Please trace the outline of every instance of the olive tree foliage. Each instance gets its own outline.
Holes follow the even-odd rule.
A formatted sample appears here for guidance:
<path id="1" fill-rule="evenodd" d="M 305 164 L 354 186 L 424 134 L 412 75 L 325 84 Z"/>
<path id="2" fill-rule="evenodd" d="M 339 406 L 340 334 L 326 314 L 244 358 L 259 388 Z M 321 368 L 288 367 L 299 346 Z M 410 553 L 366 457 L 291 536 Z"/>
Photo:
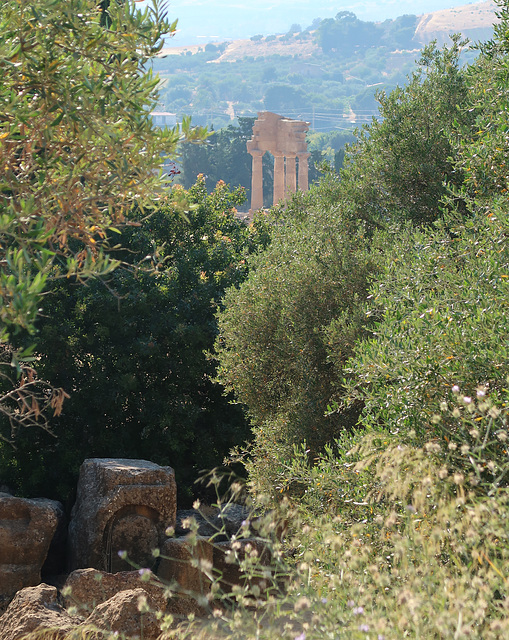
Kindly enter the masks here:
<path id="1" fill-rule="evenodd" d="M 34 346 L 23 349 L 14 347 L 20 335 L 34 336 L 42 299 L 50 279 L 61 277 L 83 279 L 111 272 L 119 263 L 108 256 L 106 237 L 128 220 L 128 212 L 161 190 L 160 166 L 162 154 L 172 153 L 183 134 L 193 138 L 205 137 L 202 130 L 192 131 L 186 121 L 183 130 L 155 130 L 149 117 L 157 99 L 157 81 L 146 67 L 148 60 L 162 48 L 162 35 L 174 32 L 176 24 L 168 22 L 165 11 L 156 4 L 140 12 L 132 2 L 81 0 L 34 0 L 29 3 L 0 1 L 0 242 L 0 345 L 2 352 L 3 371 L 0 411 L 9 416 L 12 424 L 36 425 L 48 405 L 58 414 L 65 392 L 45 387 L 27 361 Z"/>
<path id="2" fill-rule="evenodd" d="M 334 204 L 340 185 L 335 174 L 329 172 L 318 187 L 312 188 L 307 194 L 297 193 L 284 209 L 276 209 L 268 216 L 273 230 L 270 245 L 251 259 L 249 277 L 236 288 L 231 287 L 226 293 L 223 310 L 218 314 L 219 332 L 216 347 L 219 363 L 218 378 L 246 407 L 254 430 L 249 459 L 245 460 L 252 487 L 271 493 L 279 484 L 279 460 L 292 458 L 293 446 L 305 440 L 312 454 L 319 452 L 325 444 L 355 426 L 361 406 L 350 405 L 328 414 L 327 409 L 332 400 L 341 395 L 344 383 L 343 365 L 351 355 L 355 341 L 365 333 L 364 307 L 370 278 L 377 268 L 378 252 L 369 250 L 371 242 L 363 228 L 349 223 Z"/>
<path id="3" fill-rule="evenodd" d="M 382 118 L 360 131 L 357 142 L 349 148 L 340 176 L 329 174 L 305 196 L 297 195 L 282 214 L 273 218 L 272 244 L 252 262 L 249 276 L 238 289 L 227 291 L 224 310 L 219 317 L 219 338 L 217 342 L 220 379 L 248 409 L 253 424 L 254 440 L 247 465 L 253 488 L 269 492 L 284 485 L 282 469 L 293 454 L 293 446 L 305 440 L 312 456 L 344 432 L 355 430 L 366 396 L 346 391 L 359 374 L 349 363 L 361 341 L 369 335 L 383 312 L 370 298 L 372 282 L 379 278 L 390 246 L 400 229 L 424 227 L 443 218 L 449 189 L 461 189 L 464 171 L 454 160 L 458 127 L 471 125 L 474 115 L 469 111 L 467 75 L 458 62 L 462 44 L 455 37 L 451 47 L 439 50 L 433 45 L 423 51 L 419 70 L 410 78 L 407 86 L 378 96 Z"/>
<path id="4" fill-rule="evenodd" d="M 468 93 L 464 107 L 471 121 L 456 120 L 454 166 L 464 177 L 464 182 L 450 193 L 451 212 L 429 230 L 403 229 L 387 241 L 386 262 L 371 290 L 371 299 L 380 319 L 370 337 L 356 344 L 356 355 L 345 368 L 357 377 L 349 392 L 352 398 L 364 397 L 363 424 L 373 427 L 390 425 L 404 433 L 412 432 L 425 439 L 434 434 L 441 404 L 451 399 L 451 388 L 465 398 L 502 396 L 507 386 L 509 319 L 508 291 L 509 271 L 509 209 L 507 176 L 509 76 L 509 9 L 504 2 L 499 13 L 501 20 L 495 27 L 494 39 L 481 47 L 479 59 L 465 71 Z M 459 201 L 467 208 L 467 215 L 453 206 Z"/>
<path id="5" fill-rule="evenodd" d="M 455 36 L 450 45 L 438 50 L 433 43 L 423 49 L 416 72 L 412 74 L 406 86 L 396 88 L 388 94 L 382 91 L 377 96 L 381 118 L 360 130 L 357 142 L 348 149 L 342 171 L 343 200 L 349 202 L 354 217 L 374 226 L 386 226 L 394 221 L 409 220 L 416 224 L 427 224 L 442 216 L 442 200 L 452 186 L 459 187 L 463 180 L 463 171 L 454 162 L 455 144 L 453 136 L 456 126 L 470 126 L 474 115 L 466 108 L 468 93 L 467 70 L 460 65 L 460 54 L 465 43 Z"/>
<path id="6" fill-rule="evenodd" d="M 470 95 L 468 108 L 471 118 L 467 123 L 457 123 L 458 135 L 456 167 L 464 173 L 464 192 L 467 197 L 474 198 L 478 203 L 484 200 L 489 208 L 489 200 L 497 196 L 506 197 L 509 189 L 508 168 L 509 137 L 507 133 L 509 125 L 509 117 L 507 107 L 509 96 L 508 84 L 509 76 L 509 39 L 507 32 L 509 25 L 509 8 L 506 2 L 499 2 L 498 16 L 499 22 L 494 25 L 494 34 L 493 39 L 477 46 L 481 53 L 476 62 L 469 67 L 467 77 Z"/>

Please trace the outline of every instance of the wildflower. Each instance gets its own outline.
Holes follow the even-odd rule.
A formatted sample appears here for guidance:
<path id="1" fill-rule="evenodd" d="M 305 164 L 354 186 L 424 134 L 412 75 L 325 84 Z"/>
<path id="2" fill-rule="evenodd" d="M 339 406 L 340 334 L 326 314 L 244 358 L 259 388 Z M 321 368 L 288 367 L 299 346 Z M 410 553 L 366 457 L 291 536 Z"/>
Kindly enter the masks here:
<path id="1" fill-rule="evenodd" d="M 138 603 L 137 607 L 139 612 L 142 613 L 148 613 L 150 609 L 149 608 L 146 596 L 140 596 L 138 599 Z"/>
<path id="2" fill-rule="evenodd" d="M 306 636 L 305 632 L 302 632 L 300 635 L 296 636 L 294 640 L 306 640 Z"/>
<path id="3" fill-rule="evenodd" d="M 460 390 L 458 385 L 454 385 L 452 388 L 452 392 L 456 394 L 458 394 Z"/>
<path id="4" fill-rule="evenodd" d="M 149 580 L 151 576 L 151 572 L 150 569 L 146 568 L 140 568 L 138 572 L 142 581 L 147 581 Z"/>
<path id="5" fill-rule="evenodd" d="M 453 477 L 454 484 L 461 485 L 464 483 L 464 476 L 462 473 L 456 472 Z"/>
<path id="6" fill-rule="evenodd" d="M 351 608 L 353 608 L 355 606 L 355 602 L 352 600 L 348 600 L 347 602 L 347 606 Z"/>
<path id="7" fill-rule="evenodd" d="M 207 573 L 213 570 L 213 566 L 212 562 L 206 559 L 200 559 L 199 563 L 200 569 L 202 572 Z"/>
<path id="8" fill-rule="evenodd" d="M 294 606 L 295 613 L 296 612 L 300 612 L 298 611 L 304 610 L 310 607 L 310 601 L 305 597 L 300 597 L 296 602 Z"/>
<path id="9" fill-rule="evenodd" d="M 483 398 L 486 394 L 484 389 L 480 388 L 476 391 L 478 399 L 479 398 Z"/>
<path id="10" fill-rule="evenodd" d="M 127 551 L 123 550 L 119 550 L 118 553 L 118 555 L 121 559 L 126 560 L 127 558 Z"/>
<path id="11" fill-rule="evenodd" d="M 495 407 L 491 407 L 488 413 L 489 413 L 489 416 L 495 419 L 500 415 L 500 411 L 499 409 Z"/>
<path id="12" fill-rule="evenodd" d="M 353 614 L 356 615 L 360 615 L 364 613 L 364 608 L 361 606 L 357 607 L 355 607 L 352 611 Z"/>
<path id="13" fill-rule="evenodd" d="M 464 396 L 463 399 L 463 403 L 468 405 L 469 404 L 472 402 L 472 398 L 468 396 Z"/>
<path id="14" fill-rule="evenodd" d="M 367 633 L 369 632 L 369 625 L 365 624 L 363 624 L 358 627 L 359 631 Z"/>

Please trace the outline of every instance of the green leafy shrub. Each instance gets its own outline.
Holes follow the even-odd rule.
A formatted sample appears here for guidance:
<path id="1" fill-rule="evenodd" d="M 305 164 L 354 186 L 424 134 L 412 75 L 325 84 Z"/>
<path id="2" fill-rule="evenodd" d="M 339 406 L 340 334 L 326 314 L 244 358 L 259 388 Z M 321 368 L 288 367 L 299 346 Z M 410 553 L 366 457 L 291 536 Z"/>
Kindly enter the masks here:
<path id="1" fill-rule="evenodd" d="M 354 379 L 351 398 L 362 398 L 365 403 L 363 422 L 370 425 L 385 425 L 392 429 L 428 431 L 430 421 L 446 391 L 458 384 L 465 395 L 473 395 L 478 384 L 482 383 L 490 390 L 500 390 L 508 360 L 506 337 L 509 333 L 509 313 L 507 299 L 509 275 L 509 252 L 507 247 L 508 215 L 505 203 L 494 204 L 488 214 L 480 211 L 470 219 L 453 223 L 449 229 L 443 224 L 433 231 L 415 231 L 403 230 L 391 238 L 392 249 L 387 251 L 387 263 L 371 293 L 375 312 L 384 317 L 375 326 L 372 337 L 356 345 L 355 356 L 346 369 Z"/>
<path id="2" fill-rule="evenodd" d="M 365 315 L 361 312 L 367 295 L 368 279 L 376 268 L 377 254 L 369 249 L 363 231 L 347 225 L 339 211 L 330 207 L 338 188 L 337 179 L 331 174 L 316 192 L 297 196 L 281 216 L 276 211 L 271 244 L 252 260 L 249 278 L 237 288 L 228 289 L 225 299 L 225 309 L 219 315 L 220 334 L 216 344 L 220 362 L 219 376 L 228 390 L 234 391 L 238 400 L 247 406 L 254 426 L 255 435 L 253 473 L 264 486 L 271 483 L 275 470 L 270 450 L 291 454 L 293 444 L 305 439 L 314 451 L 356 423 L 358 407 L 349 407 L 332 415 L 325 415 L 330 398 L 342 388 L 343 371 L 340 361 L 346 362 L 352 352 L 354 341 L 364 333 Z M 332 339 L 337 357 L 334 364 L 329 360 Z M 334 320 L 336 329 L 332 334 L 327 331 Z"/>
<path id="3" fill-rule="evenodd" d="M 352 206 L 353 215 L 374 224 L 385 224 L 390 221 L 405 219 L 419 224 L 428 223 L 441 217 L 441 199 L 447 192 L 447 183 L 458 186 L 462 185 L 463 175 L 452 159 L 455 145 L 451 138 L 455 124 L 470 123 L 473 119 L 472 113 L 466 108 L 468 92 L 466 73 L 460 64 L 461 43 L 455 38 L 451 47 L 438 50 L 433 46 L 424 48 L 417 72 L 413 73 L 405 87 L 397 87 L 389 93 L 381 92 L 377 95 L 381 119 L 362 129 L 357 142 L 349 149 L 341 172 L 343 183 L 343 199 Z"/>
<path id="4" fill-rule="evenodd" d="M 207 357 L 217 332 L 214 314 L 228 285 L 238 284 L 247 276 L 249 254 L 258 246 L 256 227 L 249 228 L 235 216 L 235 207 L 245 198 L 242 190 L 231 191 L 222 183 L 208 196 L 202 178 L 187 193 L 181 188 L 174 189 L 174 202 L 161 203 L 146 219 L 140 212 L 141 227 L 128 227 L 123 234 L 123 248 L 114 254 L 124 263 L 106 282 L 94 281 L 81 288 L 69 279 L 59 280 L 45 300 L 44 319 L 40 324 L 38 365 L 42 375 L 53 383 L 66 389 L 70 396 L 60 418 L 52 420 L 52 433 L 33 430 L 18 434 L 15 451 L 7 445 L 2 447 L 2 480 L 25 491 L 64 498 L 73 488 L 79 466 L 85 457 L 139 457 L 175 467 L 182 501 L 187 501 L 194 481 L 202 469 L 217 466 L 233 445 L 242 443 L 248 434 L 242 410 L 223 396 L 223 388 L 213 381 L 216 363 Z M 182 216 L 182 209 L 188 209 L 187 220 Z"/>

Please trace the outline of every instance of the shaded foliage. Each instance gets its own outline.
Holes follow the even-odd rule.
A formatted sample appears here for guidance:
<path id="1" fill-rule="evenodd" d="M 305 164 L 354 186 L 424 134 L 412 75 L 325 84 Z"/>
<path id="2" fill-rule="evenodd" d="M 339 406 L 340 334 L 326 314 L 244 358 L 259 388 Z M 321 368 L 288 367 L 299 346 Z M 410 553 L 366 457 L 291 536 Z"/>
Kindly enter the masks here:
<path id="1" fill-rule="evenodd" d="M 258 244 L 256 228 L 248 228 L 234 216 L 235 206 L 243 201 L 243 193 L 220 185 L 208 196 L 202 179 L 187 192 L 175 187 L 173 203 L 162 204 L 147 217 L 137 214 L 142 226 L 125 229 L 122 247 L 115 255 L 123 264 L 106 282 L 92 281 L 83 288 L 69 279 L 57 282 L 45 300 L 44 321 L 40 323 L 40 343 L 39 370 L 49 380 L 67 390 L 70 396 L 59 419 L 51 420 L 54 435 L 32 430 L 19 436 L 16 449 L 1 448 L 3 481 L 34 492 L 63 496 L 68 495 L 75 481 L 79 466 L 85 457 L 126 457 L 143 458 L 175 467 L 182 500 L 187 501 L 200 470 L 218 465 L 231 447 L 249 436 L 241 409 L 223 396 L 223 388 L 213 381 L 215 361 L 207 356 L 216 334 L 215 312 L 226 287 L 238 284 L 246 277 L 248 256 Z M 186 221 L 181 214 L 182 206 L 188 210 Z"/>

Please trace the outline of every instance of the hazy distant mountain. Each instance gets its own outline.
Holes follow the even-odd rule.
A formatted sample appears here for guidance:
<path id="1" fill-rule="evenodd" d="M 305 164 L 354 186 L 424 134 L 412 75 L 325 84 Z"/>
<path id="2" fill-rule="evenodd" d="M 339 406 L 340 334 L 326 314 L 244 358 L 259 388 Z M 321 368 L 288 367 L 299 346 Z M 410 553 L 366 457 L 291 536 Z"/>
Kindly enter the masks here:
<path id="1" fill-rule="evenodd" d="M 169 4 L 169 16 L 179 20 L 179 31 L 168 45 L 177 46 L 246 38 L 259 34 L 286 33 L 292 25 L 299 24 L 303 29 L 309 26 L 317 18 L 332 18 L 340 11 L 352 11 L 362 20 L 380 21 L 406 14 L 422 15 L 440 10 L 452 8 L 464 3 L 453 0 L 416 0 L 412 1 L 392 0 L 371 0 L 363 1 L 333 0 L 261 0 L 251 3 L 244 3 L 237 0 L 180 0 Z"/>
<path id="2" fill-rule="evenodd" d="M 437 40 L 439 45 L 447 42 L 451 33 L 460 32 L 472 41 L 481 41 L 490 38 L 493 30 L 494 16 L 497 6 L 493 0 L 485 2 L 460 6 L 423 15 L 416 29 L 416 40 L 424 45 L 433 40 Z"/>

